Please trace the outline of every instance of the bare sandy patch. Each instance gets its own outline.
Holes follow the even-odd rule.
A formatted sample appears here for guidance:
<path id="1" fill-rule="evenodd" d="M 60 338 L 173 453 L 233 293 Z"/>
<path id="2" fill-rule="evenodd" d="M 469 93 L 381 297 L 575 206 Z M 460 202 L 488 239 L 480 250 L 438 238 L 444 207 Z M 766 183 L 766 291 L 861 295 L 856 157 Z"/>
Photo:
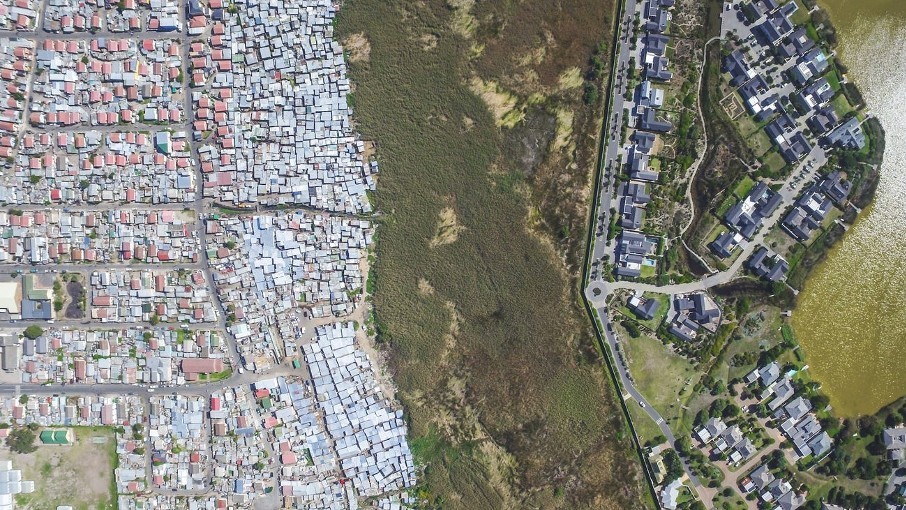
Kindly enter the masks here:
<path id="1" fill-rule="evenodd" d="M 466 39 L 472 39 L 479 24 L 471 12 L 475 4 L 475 0 L 447 0 L 447 4 L 453 11 L 451 18 L 451 24 L 454 32 Z"/>
<path id="2" fill-rule="evenodd" d="M 512 127 L 519 123 L 525 116 L 524 111 L 519 107 L 516 95 L 504 90 L 496 81 L 490 81 L 486 82 L 477 77 L 473 77 L 470 83 L 470 89 L 484 101 L 495 119 L 495 124 L 500 127 Z"/>
<path id="3" fill-rule="evenodd" d="M 419 293 L 424 296 L 429 296 L 434 294 L 435 290 L 433 286 L 424 278 L 420 278 L 418 284 Z"/>
<path id="4" fill-rule="evenodd" d="M 368 62 L 370 59 L 371 46 L 369 41 L 364 33 L 360 32 L 361 33 L 352 34 L 343 41 L 343 46 L 349 54 L 349 61 L 356 63 Z"/>
<path id="5" fill-rule="evenodd" d="M 426 51 L 430 51 L 436 48 L 438 43 L 438 38 L 435 34 L 427 33 L 419 37 L 419 41 L 421 45 L 422 50 Z"/>
<path id="6" fill-rule="evenodd" d="M 566 148 L 570 145 L 572 136 L 572 130 L 574 119 L 574 111 L 564 108 L 560 108 L 556 110 L 556 133 L 553 141 L 551 145 L 551 152 L 557 152 Z"/>
<path id="7" fill-rule="evenodd" d="M 453 243 L 457 241 L 459 234 L 466 228 L 458 224 L 457 218 L 455 212 L 452 207 L 447 207 L 441 210 L 436 234 L 429 244 L 432 248 Z"/>
<path id="8" fill-rule="evenodd" d="M 583 85 L 583 79 L 581 71 L 579 67 L 575 66 L 567 69 L 559 76 L 559 86 L 561 90 L 567 90 L 579 88 Z"/>

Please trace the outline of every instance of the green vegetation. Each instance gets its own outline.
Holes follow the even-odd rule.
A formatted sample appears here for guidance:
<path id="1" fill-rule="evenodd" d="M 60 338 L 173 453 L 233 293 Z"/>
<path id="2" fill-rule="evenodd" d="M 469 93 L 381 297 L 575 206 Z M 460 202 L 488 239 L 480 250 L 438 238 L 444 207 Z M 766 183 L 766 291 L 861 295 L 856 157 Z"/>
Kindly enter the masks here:
<path id="1" fill-rule="evenodd" d="M 36 325 L 31 325 L 26 328 L 23 333 L 27 338 L 32 339 L 36 339 L 43 335 L 44 333 L 43 329 Z"/>
<path id="2" fill-rule="evenodd" d="M 37 450 L 37 446 L 34 445 L 36 437 L 34 432 L 27 427 L 13 429 L 9 434 L 6 441 L 7 445 L 14 453 L 25 454 L 31 453 Z"/>
<path id="3" fill-rule="evenodd" d="M 418 493 L 433 508 L 547 507 L 574 508 L 594 507 L 604 497 L 617 508 L 639 508 L 642 480 L 627 437 L 614 436 L 626 427 L 602 367 L 586 317 L 576 304 L 575 279 L 584 248 L 588 201 L 582 199 L 595 158 L 600 112 L 583 104 L 585 75 L 613 18 L 612 3 L 574 0 L 556 5 L 538 0 L 518 4 L 349 0 L 340 12 L 337 27 L 341 40 L 349 34 L 364 34 L 371 46 L 370 59 L 351 63 L 357 120 L 363 135 L 377 139 L 383 177 L 373 200 L 381 215 L 372 282 L 367 283 L 377 312 L 374 326 L 381 344 L 391 351 L 392 366 L 408 416 L 413 449 L 426 470 Z M 454 236 L 437 236 L 442 214 L 461 227 Z M 420 292 L 419 281 L 427 281 L 435 291 Z"/>

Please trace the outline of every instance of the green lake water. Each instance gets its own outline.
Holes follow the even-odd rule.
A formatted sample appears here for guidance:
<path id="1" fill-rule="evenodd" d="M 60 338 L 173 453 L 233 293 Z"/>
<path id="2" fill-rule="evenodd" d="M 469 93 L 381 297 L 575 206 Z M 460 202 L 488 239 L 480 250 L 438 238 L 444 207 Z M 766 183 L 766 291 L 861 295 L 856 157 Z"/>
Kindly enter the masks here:
<path id="1" fill-rule="evenodd" d="M 828 254 L 827 260 L 813 271 L 804 288 L 793 316 L 793 325 L 813 375 L 822 385 L 838 415 L 849 416 L 870 413 L 906 394 L 906 0 L 822 0 L 821 4 L 829 11 L 839 37 L 838 54 L 849 69 L 848 77 L 860 87 L 871 111 L 877 115 L 887 132 L 885 158 L 875 202 Z"/>

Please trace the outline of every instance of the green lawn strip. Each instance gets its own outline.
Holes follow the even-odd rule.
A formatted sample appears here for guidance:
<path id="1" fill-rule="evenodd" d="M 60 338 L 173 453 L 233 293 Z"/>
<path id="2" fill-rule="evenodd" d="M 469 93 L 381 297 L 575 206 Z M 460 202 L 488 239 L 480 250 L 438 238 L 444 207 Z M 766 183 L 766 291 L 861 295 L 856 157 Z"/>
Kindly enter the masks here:
<path id="1" fill-rule="evenodd" d="M 855 110 L 850 104 L 844 94 L 839 94 L 830 102 L 836 114 L 841 118 L 847 117 L 845 116 Z"/>
<path id="2" fill-rule="evenodd" d="M 740 200 L 746 197 L 751 190 L 755 185 L 755 181 L 750 177 L 746 175 L 739 182 L 734 189 L 734 195 Z"/>
<path id="3" fill-rule="evenodd" d="M 683 394 L 688 392 L 699 378 L 699 373 L 687 360 L 669 351 L 663 343 L 648 335 L 642 335 L 637 338 L 630 338 L 622 327 L 615 326 L 622 331 L 621 338 L 627 339 L 623 343 L 630 372 L 634 379 L 637 388 L 655 409 L 673 426 L 682 424 L 685 412 L 681 408 Z"/>
<path id="4" fill-rule="evenodd" d="M 644 292 L 643 297 L 647 299 L 657 299 L 660 303 L 658 309 L 652 319 L 644 320 L 638 318 L 628 307 L 625 300 L 615 309 L 627 318 L 635 321 L 652 332 L 656 332 L 669 310 L 669 295 L 651 292 Z"/>

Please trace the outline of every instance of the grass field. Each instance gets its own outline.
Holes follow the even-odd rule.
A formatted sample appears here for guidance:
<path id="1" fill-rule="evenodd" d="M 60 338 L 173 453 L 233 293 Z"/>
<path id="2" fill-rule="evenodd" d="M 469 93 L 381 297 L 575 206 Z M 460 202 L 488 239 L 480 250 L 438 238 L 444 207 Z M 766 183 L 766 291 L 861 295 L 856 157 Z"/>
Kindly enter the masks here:
<path id="1" fill-rule="evenodd" d="M 53 509 L 59 506 L 70 506 L 78 510 L 104 510 L 116 508 L 115 496 L 112 492 L 116 454 L 114 434 L 112 428 L 98 427 L 74 427 L 76 442 L 70 446 L 44 446 L 37 440 L 38 449 L 33 453 L 23 455 L 14 453 L 5 447 L 0 450 L 0 459 L 12 461 L 14 469 L 21 469 L 24 480 L 35 481 L 35 491 L 31 494 L 18 495 L 16 499 L 18 508 Z"/>
<path id="2" fill-rule="evenodd" d="M 678 433 L 675 427 L 683 421 L 685 414 L 682 409 L 683 401 L 690 393 L 700 374 L 687 360 L 671 352 L 658 340 L 645 334 L 637 338 L 630 338 L 628 334 L 624 333 L 619 336 L 624 339 L 623 345 L 630 371 L 635 380 L 636 387 L 673 428 Z"/>
<path id="3" fill-rule="evenodd" d="M 337 26 L 340 40 L 358 33 L 372 46 L 369 58 L 350 64 L 358 131 L 375 142 L 382 171 L 374 205 L 382 212 L 373 271 L 374 302 L 379 340 L 389 352 L 391 367 L 406 411 L 417 461 L 426 467 L 420 492 L 432 508 L 643 508 L 644 483 L 621 413 L 575 291 L 584 242 L 590 175 L 594 166 L 601 102 L 593 108 L 582 105 L 583 87 L 593 54 L 612 24 L 613 2 L 570 0 L 556 4 L 539 0 L 519 3 L 454 1 L 348 0 L 340 11 Z M 460 227 L 452 239 L 433 244 L 439 225 L 452 222 Z"/>

